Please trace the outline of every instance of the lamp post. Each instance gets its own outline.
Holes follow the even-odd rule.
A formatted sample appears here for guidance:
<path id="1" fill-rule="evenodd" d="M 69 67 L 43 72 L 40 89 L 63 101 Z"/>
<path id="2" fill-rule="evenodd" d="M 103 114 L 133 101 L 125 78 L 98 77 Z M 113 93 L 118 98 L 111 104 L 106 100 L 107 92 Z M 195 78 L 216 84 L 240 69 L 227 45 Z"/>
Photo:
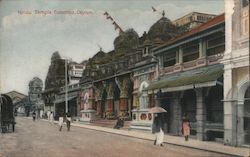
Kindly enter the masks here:
<path id="1" fill-rule="evenodd" d="M 71 59 L 67 57 L 64 57 L 65 63 L 65 113 L 68 113 L 68 61 L 72 60 Z"/>
<path id="2" fill-rule="evenodd" d="M 1 130 L 2 126 L 2 112 L 1 114 L 2 110 L 2 102 L 3 104 L 2 100 L 2 96 L 0 92 L 0 133 L 2 133 L 2 128 Z"/>
<path id="3" fill-rule="evenodd" d="M 68 111 L 68 88 L 67 83 L 68 85 L 67 75 L 68 77 L 67 70 L 67 63 L 68 61 L 66 57 L 65 60 L 65 113 L 69 112 Z"/>

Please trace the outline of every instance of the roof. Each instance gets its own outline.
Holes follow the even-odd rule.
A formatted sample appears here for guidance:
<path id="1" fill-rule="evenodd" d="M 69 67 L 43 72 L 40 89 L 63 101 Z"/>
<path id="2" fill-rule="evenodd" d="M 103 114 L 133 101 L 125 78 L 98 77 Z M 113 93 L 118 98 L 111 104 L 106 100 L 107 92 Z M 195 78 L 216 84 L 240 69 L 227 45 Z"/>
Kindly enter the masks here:
<path id="1" fill-rule="evenodd" d="M 12 91 L 5 94 L 7 95 L 12 99 L 13 103 L 14 104 L 18 103 L 23 100 L 23 99 L 27 97 L 27 95 L 21 93 L 16 91 Z"/>
<path id="2" fill-rule="evenodd" d="M 11 97 L 16 96 L 23 97 L 23 98 L 27 96 L 27 95 L 24 94 L 17 91 L 12 91 L 5 94 Z"/>
<path id="3" fill-rule="evenodd" d="M 191 15 L 197 14 L 204 15 L 213 16 L 217 16 L 214 14 L 207 13 L 197 12 L 193 12 L 189 13 L 185 15 L 180 17 L 173 21 L 173 23 L 177 22 L 177 21 L 186 17 L 193 16 Z"/>
<path id="4" fill-rule="evenodd" d="M 200 86 L 201 83 L 206 83 L 214 81 L 217 81 L 218 78 L 223 75 L 223 65 L 219 64 L 220 65 L 215 65 L 203 68 L 197 69 L 192 70 L 184 72 L 179 74 L 175 74 L 162 79 L 163 80 L 161 80 L 154 82 L 148 86 L 145 90 L 165 89 L 169 88 L 178 87 L 190 86 L 190 88 L 192 88 Z M 178 88 L 179 90 L 183 90 L 183 88 Z M 177 91 L 176 89 L 172 91 Z"/>
<path id="5" fill-rule="evenodd" d="M 193 29 L 187 32 L 182 35 L 175 38 L 156 48 L 154 49 L 156 50 L 169 45 L 173 43 L 178 42 L 178 41 L 191 36 L 192 35 L 199 33 L 208 29 L 215 26 L 225 22 L 225 15 L 224 13 L 220 15 L 219 15 L 205 23 L 201 24 L 200 26 L 196 27 Z"/>

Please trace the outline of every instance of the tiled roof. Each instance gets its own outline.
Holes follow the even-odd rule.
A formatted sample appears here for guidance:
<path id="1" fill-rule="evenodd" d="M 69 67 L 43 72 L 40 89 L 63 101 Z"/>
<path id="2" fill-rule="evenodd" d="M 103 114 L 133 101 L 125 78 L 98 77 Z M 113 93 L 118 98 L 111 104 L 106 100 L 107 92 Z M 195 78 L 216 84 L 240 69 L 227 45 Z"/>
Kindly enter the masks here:
<path id="1" fill-rule="evenodd" d="M 156 50 L 171 44 L 176 42 L 180 40 L 188 37 L 197 33 L 201 32 L 210 28 L 217 25 L 225 22 L 225 15 L 224 13 L 222 14 L 217 16 L 210 20 L 205 23 L 204 23 L 197 27 L 183 34 L 182 35 L 175 38 L 156 48 L 155 48 Z"/>

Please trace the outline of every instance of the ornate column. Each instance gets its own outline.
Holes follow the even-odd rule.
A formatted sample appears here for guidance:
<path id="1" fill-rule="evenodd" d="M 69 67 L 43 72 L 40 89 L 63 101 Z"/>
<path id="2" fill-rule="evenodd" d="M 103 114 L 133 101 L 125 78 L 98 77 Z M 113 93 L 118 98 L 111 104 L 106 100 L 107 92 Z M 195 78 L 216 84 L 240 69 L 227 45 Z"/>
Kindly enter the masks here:
<path id="1" fill-rule="evenodd" d="M 110 82 L 108 86 L 107 99 L 107 111 L 106 115 L 108 119 L 113 119 L 114 117 L 114 99 L 113 95 L 114 91 L 114 83 L 112 82 Z"/>
<path id="2" fill-rule="evenodd" d="M 102 114 L 102 110 L 101 106 L 102 104 L 102 100 L 100 99 L 98 99 L 97 104 L 97 115 L 101 115 Z"/>
<path id="3" fill-rule="evenodd" d="M 95 95 L 97 99 L 97 115 L 101 115 L 102 113 L 102 94 L 103 88 L 101 85 L 99 88 L 95 88 Z"/>
<path id="4" fill-rule="evenodd" d="M 129 80 L 128 78 L 124 78 L 122 81 L 121 89 L 120 100 L 120 116 L 123 117 L 127 117 L 128 115 L 128 92 L 129 84 Z"/>

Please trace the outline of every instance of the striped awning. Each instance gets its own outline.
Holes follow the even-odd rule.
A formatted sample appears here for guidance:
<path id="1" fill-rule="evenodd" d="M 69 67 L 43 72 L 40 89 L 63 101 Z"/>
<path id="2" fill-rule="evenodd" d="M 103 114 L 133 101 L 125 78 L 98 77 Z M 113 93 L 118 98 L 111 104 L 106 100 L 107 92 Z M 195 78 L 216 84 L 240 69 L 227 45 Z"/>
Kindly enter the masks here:
<path id="1" fill-rule="evenodd" d="M 215 65 L 203 68 L 195 69 L 193 70 L 180 73 L 165 77 L 158 81 L 154 82 L 153 82 L 145 89 L 149 94 L 152 93 L 156 92 L 160 89 L 164 92 L 168 92 L 179 91 L 196 88 L 200 88 L 205 87 L 214 86 L 217 84 L 221 84 L 218 80 L 223 74 L 223 65 L 219 64 L 220 65 Z"/>

